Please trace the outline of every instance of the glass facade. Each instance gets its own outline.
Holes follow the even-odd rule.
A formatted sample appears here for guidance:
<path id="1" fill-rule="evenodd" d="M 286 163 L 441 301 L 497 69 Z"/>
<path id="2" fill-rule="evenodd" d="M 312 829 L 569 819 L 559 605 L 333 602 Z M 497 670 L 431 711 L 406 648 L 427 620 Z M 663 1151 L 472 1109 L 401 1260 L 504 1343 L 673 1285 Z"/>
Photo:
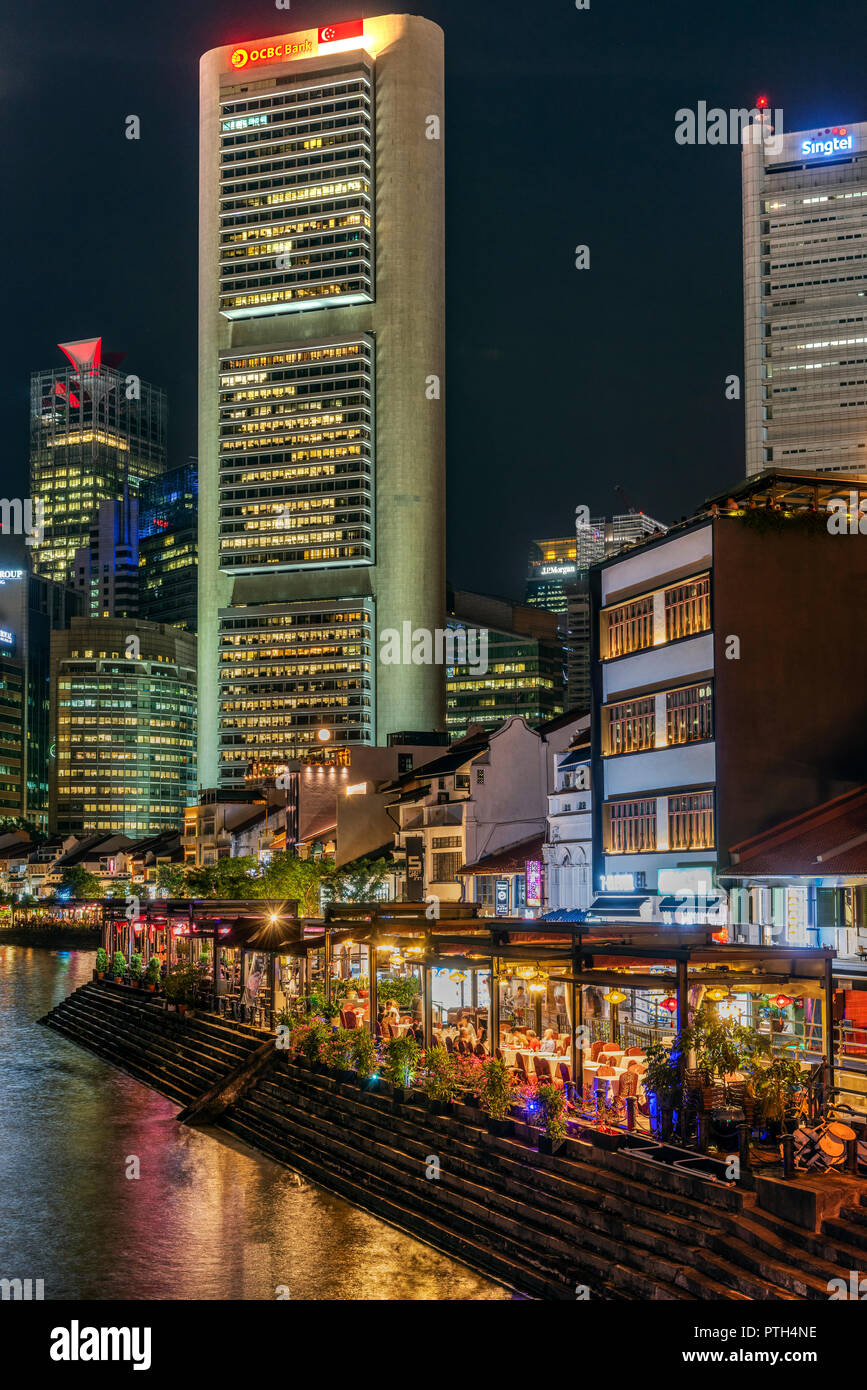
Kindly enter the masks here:
<path id="1" fill-rule="evenodd" d="M 309 757 L 320 745 L 319 730 L 328 729 L 331 743 L 375 744 L 374 687 L 374 615 L 371 601 L 320 601 L 313 606 L 294 603 L 224 609 L 220 624 L 220 755 L 223 787 L 239 789 L 280 772 L 291 759 Z"/>
<path id="2" fill-rule="evenodd" d="M 374 559 L 373 341 L 366 335 L 352 341 L 223 358 L 220 379 L 220 566 L 226 572 L 372 564 Z"/>
<path id="3" fill-rule="evenodd" d="M 179 468 L 171 470 L 156 482 L 144 484 L 139 505 L 139 600 L 141 616 L 148 620 L 196 631 L 197 607 L 197 521 L 198 477 L 196 463 L 192 461 Z"/>
<path id="4" fill-rule="evenodd" d="M 220 312 L 232 318 L 368 301 L 373 298 L 373 82 L 366 64 L 349 71 L 279 78 L 279 89 L 258 93 L 229 90 L 221 103 L 220 164 Z"/>
<path id="5" fill-rule="evenodd" d="M 195 798 L 196 676 L 194 665 L 155 656 L 136 660 L 125 657 L 122 625 L 85 624 L 83 628 L 74 626 L 56 663 L 57 781 L 55 820 L 58 833 L 107 830 L 139 837 L 182 826 L 185 806 Z"/>
<path id="6" fill-rule="evenodd" d="M 462 737 L 473 722 L 488 728 L 495 728 L 512 715 L 521 715 L 532 726 L 564 712 L 563 649 L 561 643 L 488 628 L 488 664 L 485 672 L 468 663 L 446 667 L 447 725 L 451 740 Z M 449 620 L 448 629 L 458 632 L 465 625 Z"/>
<path id="7" fill-rule="evenodd" d="M 34 570 L 62 583 L 69 582 L 76 549 L 89 546 L 90 530 L 101 501 L 123 497 L 125 485 L 135 498 L 144 480 L 158 477 L 165 468 L 166 408 L 164 392 L 103 364 L 33 373 L 31 380 L 31 494 L 44 504 L 44 534 L 41 544 L 33 545 Z"/>

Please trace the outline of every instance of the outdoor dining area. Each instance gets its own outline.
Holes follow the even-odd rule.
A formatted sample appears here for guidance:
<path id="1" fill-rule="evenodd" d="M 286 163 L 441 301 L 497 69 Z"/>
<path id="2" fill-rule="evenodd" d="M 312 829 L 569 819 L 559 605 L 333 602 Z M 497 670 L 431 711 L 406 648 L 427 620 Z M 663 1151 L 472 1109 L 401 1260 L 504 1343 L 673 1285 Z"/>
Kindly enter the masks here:
<path id="1" fill-rule="evenodd" d="M 800 1134 L 808 1118 L 821 1139 L 833 1140 L 815 1126 L 838 1121 L 828 1106 L 849 1099 L 838 1082 L 833 1030 L 831 950 L 719 944 L 705 926 L 667 927 L 644 923 L 529 923 L 525 920 L 478 918 L 471 905 L 450 904 L 448 914 L 430 922 L 422 905 L 411 903 L 328 904 L 323 919 L 302 919 L 290 903 L 154 900 L 132 922 L 120 906 L 105 913 L 104 937 L 107 956 L 140 976 L 150 960 L 163 1007 L 200 1008 L 237 1023 L 270 1030 L 312 1021 L 348 1052 L 351 1038 L 366 1035 L 382 1065 L 398 1046 L 427 1065 L 439 1055 L 469 1089 L 493 1063 L 500 1066 L 510 1093 L 526 1096 L 560 1094 L 564 1114 L 614 1130 L 668 1132 L 731 1145 L 737 1124 L 762 1133 L 765 1111 Z"/>

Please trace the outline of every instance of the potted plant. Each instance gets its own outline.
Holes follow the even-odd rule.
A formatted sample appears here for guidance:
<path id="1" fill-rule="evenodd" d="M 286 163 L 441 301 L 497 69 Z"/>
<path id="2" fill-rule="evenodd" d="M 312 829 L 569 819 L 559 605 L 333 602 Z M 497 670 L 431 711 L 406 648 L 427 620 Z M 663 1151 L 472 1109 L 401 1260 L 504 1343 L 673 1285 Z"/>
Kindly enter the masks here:
<path id="1" fill-rule="evenodd" d="M 154 992 L 160 983 L 161 977 L 161 962 L 159 956 L 153 955 L 150 959 L 147 966 L 145 974 L 145 983 L 147 988 L 150 992 Z"/>
<path id="2" fill-rule="evenodd" d="M 540 1153 L 554 1155 L 563 1145 L 567 1135 L 565 1118 L 566 1098 L 564 1089 L 546 1081 L 538 1085 L 535 1092 L 535 1099 L 539 1109 L 539 1116 L 541 1120 L 541 1132 L 538 1138 L 538 1148 Z"/>
<path id="3" fill-rule="evenodd" d="M 487 1118 L 489 1132 L 502 1136 L 508 1136 L 514 1134 L 514 1125 L 509 1113 L 518 1093 L 518 1084 L 513 1074 L 504 1062 L 496 1058 L 489 1058 L 484 1061 L 481 1068 L 482 1076 L 479 1092 L 480 1105 Z"/>
<path id="4" fill-rule="evenodd" d="M 444 1047 L 434 1046 L 427 1049 L 419 1075 L 419 1086 L 426 1098 L 432 1114 L 446 1114 L 458 1093 L 459 1085 L 456 1068 L 452 1057 Z"/>
<path id="5" fill-rule="evenodd" d="M 164 989 L 167 1000 L 175 1005 L 179 1014 L 184 1015 L 187 1011 L 188 1005 L 194 996 L 195 984 L 198 976 L 198 972 L 195 966 L 183 966 L 179 965 L 168 971 L 164 984 Z"/>
<path id="6" fill-rule="evenodd" d="M 119 950 L 114 953 L 112 968 L 113 973 L 116 983 L 121 984 L 127 971 L 127 962 L 123 953 Z"/>
<path id="7" fill-rule="evenodd" d="M 405 1104 L 418 1069 L 421 1050 L 415 1039 L 410 1033 L 390 1040 L 385 1047 L 382 1071 L 385 1078 L 392 1086 L 394 1101 Z"/>
<path id="8" fill-rule="evenodd" d="M 140 953 L 133 953 L 130 958 L 129 972 L 131 981 L 134 988 L 139 988 L 142 974 L 142 957 Z"/>
<path id="9" fill-rule="evenodd" d="M 796 1052 L 792 1055 L 782 1054 L 772 1058 L 757 1059 L 752 1078 L 757 1100 L 767 1126 L 768 1135 L 776 1140 L 782 1132 L 795 1132 L 804 1105 L 805 1093 L 804 1075 Z"/>
<path id="10" fill-rule="evenodd" d="M 321 1046 L 321 1058 L 330 1071 L 335 1072 L 339 1081 L 344 1082 L 355 1079 L 351 1069 L 353 1041 L 353 1033 L 345 1029 L 336 1029 L 327 1036 Z"/>
<path id="11" fill-rule="evenodd" d="M 671 1137 L 674 1105 L 679 1103 L 681 1090 L 679 1069 L 670 1052 L 661 1042 L 652 1042 L 645 1049 L 646 1066 L 643 1076 L 644 1091 L 654 1102 L 651 1106 L 651 1118 L 656 1134 L 663 1139 Z"/>
<path id="12" fill-rule="evenodd" d="M 96 961 L 95 966 L 97 977 L 100 979 L 104 978 L 108 968 L 108 960 L 107 953 L 104 948 L 100 947 L 96 953 Z"/>
<path id="13" fill-rule="evenodd" d="M 472 1055 L 460 1054 L 453 1054 L 457 1080 L 462 1099 L 464 1104 L 473 1108 L 477 1108 L 479 1103 L 479 1096 L 483 1080 L 483 1063 L 482 1059 Z"/>
<path id="14" fill-rule="evenodd" d="M 323 1049 L 330 1036 L 330 1031 L 323 1023 L 315 1023 L 306 1027 L 300 1040 L 300 1053 L 306 1063 L 311 1069 L 315 1070 L 325 1065 Z"/>
<path id="15" fill-rule="evenodd" d="M 351 1063 L 355 1070 L 357 1083 L 362 1088 L 368 1084 L 377 1071 L 377 1056 L 374 1040 L 366 1028 L 352 1030 Z"/>

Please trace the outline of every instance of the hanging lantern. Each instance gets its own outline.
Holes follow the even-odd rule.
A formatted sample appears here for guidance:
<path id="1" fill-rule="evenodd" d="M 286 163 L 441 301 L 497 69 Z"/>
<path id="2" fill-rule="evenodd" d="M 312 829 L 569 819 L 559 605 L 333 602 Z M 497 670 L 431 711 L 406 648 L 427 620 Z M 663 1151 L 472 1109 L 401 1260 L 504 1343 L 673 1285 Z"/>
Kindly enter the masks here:
<path id="1" fill-rule="evenodd" d="M 715 1002 L 718 1002 L 727 999 L 731 993 L 728 989 L 721 987 L 717 987 L 707 991 L 707 998 Z"/>
<path id="2" fill-rule="evenodd" d="M 463 983 L 466 979 L 466 975 L 464 972 L 456 971 L 450 974 L 449 979 L 456 983 Z"/>
<path id="3" fill-rule="evenodd" d="M 773 1003 L 779 1008 L 782 1009 L 787 1007 L 793 1003 L 793 998 L 781 993 L 774 997 Z"/>
<path id="4" fill-rule="evenodd" d="M 673 996 L 668 996 L 660 1002 L 660 1007 L 672 1014 L 677 1008 L 677 998 Z"/>
<path id="5" fill-rule="evenodd" d="M 613 1005 L 619 1004 L 625 1001 L 627 997 L 625 993 L 616 989 L 612 989 L 607 994 L 603 996 L 606 1001 Z"/>

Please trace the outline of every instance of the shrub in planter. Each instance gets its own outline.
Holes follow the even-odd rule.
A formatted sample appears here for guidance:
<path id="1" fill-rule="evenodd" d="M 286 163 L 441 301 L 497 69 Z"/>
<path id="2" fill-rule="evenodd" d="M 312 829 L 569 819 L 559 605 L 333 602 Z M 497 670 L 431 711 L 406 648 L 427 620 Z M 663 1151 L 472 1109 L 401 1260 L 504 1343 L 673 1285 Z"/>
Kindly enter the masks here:
<path id="1" fill-rule="evenodd" d="M 562 1145 L 567 1135 L 565 1118 L 566 1100 L 565 1091 L 551 1083 L 543 1083 L 536 1087 L 535 1098 L 541 1123 L 541 1133 L 539 1137 L 539 1151 L 554 1154 Z"/>
<path id="2" fill-rule="evenodd" d="M 651 1112 L 656 1132 L 664 1137 L 670 1136 L 673 1108 L 680 1103 L 682 1089 L 679 1068 L 671 1053 L 661 1042 L 653 1042 L 645 1048 L 646 1067 L 643 1078 L 645 1092 L 656 1100 Z"/>
<path id="3" fill-rule="evenodd" d="M 321 1045 L 320 1054 L 321 1059 L 330 1070 L 336 1072 L 341 1079 L 348 1079 L 351 1075 L 353 1040 L 353 1033 L 345 1029 L 332 1030 Z"/>
<path id="4" fill-rule="evenodd" d="M 483 1059 L 463 1054 L 453 1054 L 454 1063 L 459 1089 L 465 1104 L 474 1107 L 478 1106 L 480 1093 L 483 1082 Z"/>
<path id="5" fill-rule="evenodd" d="M 421 1049 L 412 1034 L 391 1039 L 385 1046 L 382 1070 L 383 1077 L 393 1086 L 395 1099 L 402 1101 L 406 1099 L 406 1093 L 412 1085 L 419 1067 Z"/>
<path id="6" fill-rule="evenodd" d="M 351 1054 L 351 1064 L 355 1071 L 359 1085 L 365 1085 L 376 1072 L 377 1068 L 377 1056 L 374 1040 L 366 1028 L 351 1030 L 352 1043 Z"/>
<path id="7" fill-rule="evenodd" d="M 495 1058 L 489 1058 L 482 1063 L 482 1078 L 479 1093 L 480 1104 L 489 1121 L 489 1128 L 493 1133 L 506 1134 L 513 1133 L 513 1123 L 510 1117 L 511 1108 L 519 1093 L 519 1083 L 504 1062 Z"/>
<path id="8" fill-rule="evenodd" d="M 140 984 L 142 973 L 142 957 L 140 953 L 133 953 L 130 958 L 130 965 L 129 969 L 130 977 L 134 985 Z"/>
<path id="9" fill-rule="evenodd" d="M 459 1091 L 459 1082 L 456 1066 L 452 1056 L 444 1047 L 434 1046 L 427 1049 L 418 1077 L 418 1086 L 425 1096 L 434 1113 L 444 1113 L 449 1104 L 455 1099 Z"/>
<path id="10" fill-rule="evenodd" d="M 95 966 L 96 972 L 99 978 L 103 977 L 107 971 L 108 967 L 108 959 L 107 954 L 104 948 L 100 947 L 96 953 L 96 959 Z"/>
<path id="11" fill-rule="evenodd" d="M 127 971 L 127 960 L 121 951 L 116 951 L 113 958 L 112 968 L 112 972 L 117 982 L 121 983 Z"/>
<path id="12" fill-rule="evenodd" d="M 301 1028 L 302 1036 L 299 1042 L 300 1055 L 311 1068 L 324 1064 L 324 1048 L 331 1035 L 331 1030 L 321 1023 L 315 1023 Z"/>
<path id="13" fill-rule="evenodd" d="M 185 1012 L 188 1005 L 194 997 L 196 981 L 198 977 L 198 972 L 195 966 L 176 966 L 168 972 L 164 984 L 165 995 L 170 1002 L 176 1004 L 179 1012 Z"/>
<path id="14" fill-rule="evenodd" d="M 145 982 L 148 989 L 154 991 L 160 983 L 161 977 L 161 962 L 159 956 L 153 955 L 149 960 L 145 975 Z"/>

